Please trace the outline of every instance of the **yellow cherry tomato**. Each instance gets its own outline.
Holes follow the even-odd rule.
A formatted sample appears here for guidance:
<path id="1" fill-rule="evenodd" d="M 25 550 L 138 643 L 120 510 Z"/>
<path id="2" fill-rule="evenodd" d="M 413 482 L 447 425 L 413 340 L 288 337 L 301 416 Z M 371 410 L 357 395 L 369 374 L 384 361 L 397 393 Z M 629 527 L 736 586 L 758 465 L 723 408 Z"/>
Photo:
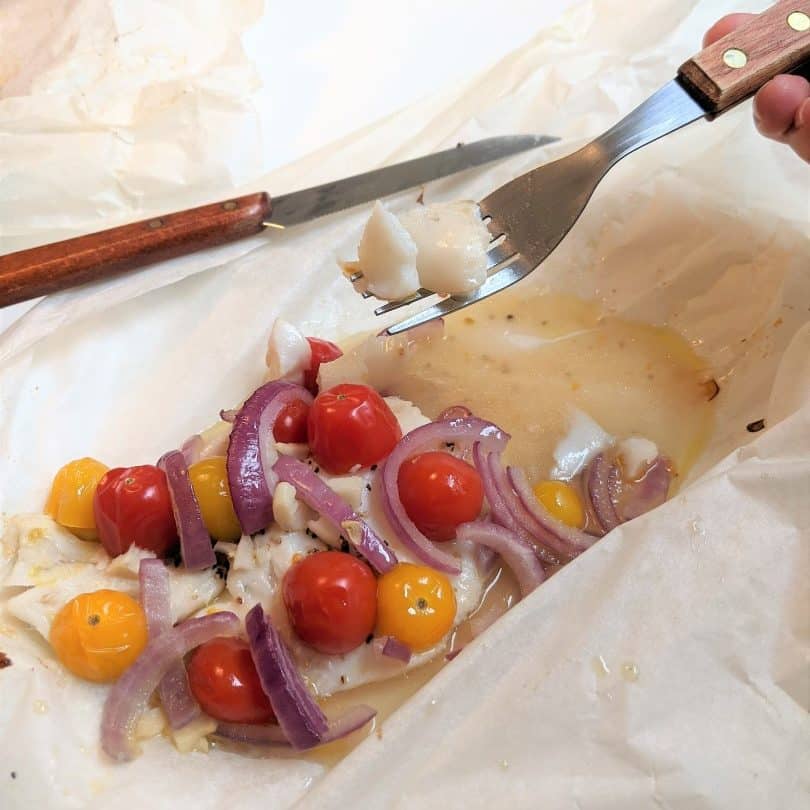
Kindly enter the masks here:
<path id="1" fill-rule="evenodd" d="M 242 531 L 234 510 L 229 487 L 226 466 L 226 458 L 222 456 L 214 456 L 194 463 L 189 468 L 189 474 L 192 486 L 200 506 L 203 520 L 211 537 L 217 540 L 234 542 L 241 537 Z"/>
<path id="2" fill-rule="evenodd" d="M 407 563 L 400 563 L 377 580 L 377 616 L 376 635 L 381 636 L 393 636 L 416 652 L 424 651 L 438 643 L 452 629 L 456 613 L 456 600 L 452 586 L 445 575 L 429 567 Z"/>
<path id="3" fill-rule="evenodd" d="M 147 643 L 147 626 L 144 613 L 139 603 L 126 594 L 113 590 L 103 589 L 93 592 L 81 594 L 70 601 L 59 611 L 51 627 L 50 642 L 60 661 L 74 675 L 95 682 L 113 682 L 135 661 Z"/>
<path id="4" fill-rule="evenodd" d="M 574 528 L 583 528 L 585 521 L 585 514 L 582 502 L 578 493 L 572 486 L 562 481 L 552 480 L 538 482 L 534 487 L 534 494 L 538 501 L 542 505 L 555 517 L 562 522 Z"/>
<path id="5" fill-rule="evenodd" d="M 45 512 L 58 523 L 82 538 L 88 540 L 97 539 L 97 535 L 93 507 L 94 496 L 99 481 L 108 469 L 104 464 L 92 458 L 87 457 L 71 461 L 62 467 L 56 474 L 45 507 Z"/>

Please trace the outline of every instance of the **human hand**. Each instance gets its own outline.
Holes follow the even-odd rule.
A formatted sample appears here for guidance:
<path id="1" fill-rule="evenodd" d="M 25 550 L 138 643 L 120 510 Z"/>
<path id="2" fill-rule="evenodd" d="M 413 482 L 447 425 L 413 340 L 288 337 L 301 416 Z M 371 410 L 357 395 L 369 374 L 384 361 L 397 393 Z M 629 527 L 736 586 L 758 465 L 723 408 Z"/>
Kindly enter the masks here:
<path id="1" fill-rule="evenodd" d="M 810 163 L 810 82 L 801 76 L 793 75 L 779 75 L 767 82 L 757 93 L 754 99 L 754 120 L 759 131 L 765 136 L 789 145 L 798 156 Z M 723 17 L 706 32 L 703 42 L 704 48 L 747 22 L 756 15 L 744 13 L 734 13 Z"/>

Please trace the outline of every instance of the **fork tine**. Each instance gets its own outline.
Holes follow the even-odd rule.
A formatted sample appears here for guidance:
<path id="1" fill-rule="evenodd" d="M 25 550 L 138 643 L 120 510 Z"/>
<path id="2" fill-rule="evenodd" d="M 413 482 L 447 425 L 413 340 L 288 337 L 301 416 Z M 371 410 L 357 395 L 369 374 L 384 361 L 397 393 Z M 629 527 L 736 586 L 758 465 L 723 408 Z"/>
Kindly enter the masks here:
<path id="1" fill-rule="evenodd" d="M 378 307 L 374 310 L 374 314 L 379 316 L 424 299 L 436 293 L 423 288 L 407 298 L 397 301 L 390 301 Z"/>
<path id="2" fill-rule="evenodd" d="M 483 285 L 467 296 L 461 297 L 449 297 L 428 308 L 385 329 L 384 334 L 394 335 L 423 324 L 434 319 L 453 313 L 500 291 L 520 280 L 532 270 L 531 265 L 517 253 L 506 265 L 489 276 Z"/>

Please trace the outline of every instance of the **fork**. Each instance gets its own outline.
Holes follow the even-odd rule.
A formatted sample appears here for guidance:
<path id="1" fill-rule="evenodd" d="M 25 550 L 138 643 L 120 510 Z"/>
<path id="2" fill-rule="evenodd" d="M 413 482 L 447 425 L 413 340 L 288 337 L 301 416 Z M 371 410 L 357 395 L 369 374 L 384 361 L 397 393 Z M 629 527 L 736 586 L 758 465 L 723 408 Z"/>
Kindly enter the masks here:
<path id="1" fill-rule="evenodd" d="M 540 265 L 575 224 L 599 182 L 619 160 L 639 148 L 704 117 L 710 120 L 751 96 L 772 77 L 783 72 L 808 70 L 810 54 L 810 0 L 782 0 L 742 27 L 710 45 L 679 68 L 678 75 L 605 133 L 574 153 L 530 171 L 502 186 L 478 202 L 482 217 L 492 237 L 487 254 L 487 280 L 470 294 L 449 296 L 434 305 L 383 330 L 383 334 L 394 335 L 472 305 L 522 280 Z M 422 288 L 406 299 L 386 303 L 374 309 L 375 315 L 384 315 L 435 294 Z M 363 275 L 355 271 L 348 279 L 358 283 Z"/>

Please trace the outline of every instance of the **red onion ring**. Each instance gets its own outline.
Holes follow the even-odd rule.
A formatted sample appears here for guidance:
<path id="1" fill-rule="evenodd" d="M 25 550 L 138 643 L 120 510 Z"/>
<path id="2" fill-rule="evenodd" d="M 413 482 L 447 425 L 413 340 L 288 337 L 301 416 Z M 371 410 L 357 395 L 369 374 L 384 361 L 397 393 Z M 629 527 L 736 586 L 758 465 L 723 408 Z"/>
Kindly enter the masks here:
<path id="1" fill-rule="evenodd" d="M 533 519 L 537 527 L 544 532 L 548 543 L 550 538 L 554 538 L 555 544 L 562 549 L 563 555 L 573 558 L 590 547 L 598 539 L 578 529 L 571 527 L 555 518 L 536 500 L 524 473 L 520 468 L 508 467 L 507 474 L 509 481 L 524 507 Z"/>
<path id="2" fill-rule="evenodd" d="M 162 633 L 156 638 L 150 641 L 135 663 L 126 670 L 112 687 L 106 698 L 102 714 L 101 741 L 103 750 L 116 761 L 128 761 L 138 754 L 134 736 L 137 720 L 147 706 L 150 696 L 177 659 L 209 640 L 221 636 L 235 636 L 240 632 L 241 624 L 237 616 L 230 612 L 220 612 L 199 618 L 189 619 Z"/>
<path id="3" fill-rule="evenodd" d="M 393 658 L 405 664 L 409 663 L 412 656 L 412 651 L 407 645 L 392 636 L 383 636 L 375 639 L 373 643 L 375 649 L 381 656 Z"/>
<path id="4" fill-rule="evenodd" d="M 437 570 L 451 574 L 459 574 L 461 569 L 455 557 L 440 549 L 425 536 L 408 516 L 399 496 L 398 479 L 400 467 L 408 458 L 442 443 L 465 443 L 472 446 L 478 441 L 484 450 L 501 450 L 509 440 L 509 435 L 492 423 L 475 417 L 430 423 L 413 430 L 403 437 L 385 461 L 381 469 L 384 511 L 392 529 L 403 544 L 411 550 L 421 561 Z"/>
<path id="5" fill-rule="evenodd" d="M 671 481 L 670 461 L 662 456 L 657 456 L 654 460 L 641 479 L 628 485 L 626 494 L 616 508 L 622 520 L 627 521 L 639 516 L 662 504 L 666 499 Z"/>
<path id="6" fill-rule="evenodd" d="M 147 558 L 141 560 L 139 568 L 140 601 L 146 617 L 149 640 L 155 639 L 164 632 L 172 628 L 169 577 L 165 564 L 159 559 Z M 158 691 L 161 704 L 166 714 L 170 727 L 174 730 L 181 729 L 201 715 L 201 709 L 191 692 L 185 667 L 182 659 L 178 658 L 159 682 Z"/>
<path id="7" fill-rule="evenodd" d="M 552 564 L 557 562 L 561 556 L 566 557 L 568 552 L 567 547 L 562 544 L 557 537 L 543 528 L 533 517 L 514 490 L 509 480 L 507 473 L 502 464 L 500 452 L 490 453 L 487 459 L 487 466 L 497 489 L 510 514 L 512 525 L 507 527 L 520 536 L 524 541 L 533 546 L 542 559 L 547 563 Z"/>
<path id="8" fill-rule="evenodd" d="M 257 604 L 247 614 L 245 622 L 251 652 L 262 687 L 269 699 L 279 725 L 292 746 L 298 750 L 305 750 L 318 745 L 328 729 L 328 721 L 309 691 L 296 668 L 291 655 L 276 629 L 265 615 L 261 605 Z"/>
<path id="9" fill-rule="evenodd" d="M 280 726 L 273 724 L 266 724 L 262 725 L 242 723 L 228 723 L 220 722 L 217 727 L 215 734 L 220 737 L 235 742 L 248 745 L 265 746 L 278 746 L 290 748 L 290 744 Z"/>
<path id="10" fill-rule="evenodd" d="M 228 723 L 219 723 L 215 735 L 234 742 L 249 745 L 293 749 L 280 726 L 274 724 L 260 725 Z M 363 727 L 377 715 L 376 710 L 364 704 L 359 704 L 346 710 L 334 720 L 329 721 L 327 730 L 321 739 L 320 744 L 325 744 L 342 738 Z"/>
<path id="11" fill-rule="evenodd" d="M 251 652 L 262 687 L 269 699 L 280 728 L 293 748 L 297 750 L 305 750 L 349 734 L 369 721 L 377 713 L 372 709 L 362 706 L 355 707 L 340 718 L 334 723 L 330 724 L 310 692 L 296 668 L 291 655 L 276 629 L 266 616 L 259 603 L 247 613 L 246 626 Z"/>
<path id="12" fill-rule="evenodd" d="M 182 453 L 187 466 L 190 466 L 195 463 L 200 459 L 204 443 L 202 437 L 198 434 L 194 434 L 186 440 L 180 448 L 180 452 Z"/>
<path id="13" fill-rule="evenodd" d="M 227 474 L 235 512 L 244 533 L 253 534 L 263 530 L 273 521 L 272 496 L 277 480 L 272 468 L 277 456 L 272 435 L 276 418 L 285 405 L 298 399 L 309 405 L 313 402 L 312 395 L 303 387 L 280 381 L 272 381 L 260 387 L 248 398 L 235 417 L 230 436 L 227 453 Z"/>
<path id="14" fill-rule="evenodd" d="M 291 484 L 296 490 L 298 497 L 328 521 L 339 532 L 345 532 L 356 551 L 362 555 L 377 572 L 383 574 L 392 569 L 397 563 L 397 556 L 352 509 L 350 505 L 332 489 L 306 464 L 290 456 L 281 455 L 274 465 L 273 470 L 279 480 Z"/>
<path id="15" fill-rule="evenodd" d="M 616 466 L 609 463 L 604 453 L 598 453 L 589 464 L 584 473 L 585 490 L 597 520 L 601 526 L 602 530 L 606 533 L 620 525 L 622 521 L 617 513 L 612 501 L 610 489 L 610 477 Z"/>
<path id="16" fill-rule="evenodd" d="M 476 521 L 460 525 L 457 531 L 458 539 L 486 546 L 497 552 L 514 573 L 521 591 L 522 596 L 526 596 L 545 580 L 545 573 L 533 547 L 525 542 L 515 533 L 501 526 L 483 521 Z"/>
<path id="17" fill-rule="evenodd" d="M 182 452 L 176 450 L 166 453 L 157 463 L 165 472 L 175 521 L 179 537 L 183 562 L 187 569 L 193 571 L 205 569 L 217 564 L 210 536 L 203 520 L 199 504 L 190 481 L 188 469 Z"/>

